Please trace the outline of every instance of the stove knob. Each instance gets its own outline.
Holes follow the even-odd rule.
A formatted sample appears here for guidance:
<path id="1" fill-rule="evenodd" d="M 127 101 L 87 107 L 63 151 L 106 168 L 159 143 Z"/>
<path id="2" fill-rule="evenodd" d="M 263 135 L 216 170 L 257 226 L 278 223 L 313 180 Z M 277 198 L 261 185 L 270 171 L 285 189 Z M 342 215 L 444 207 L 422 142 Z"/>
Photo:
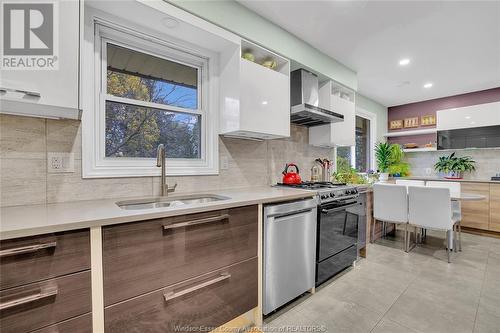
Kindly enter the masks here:
<path id="1" fill-rule="evenodd" d="M 330 193 L 330 197 L 334 198 L 335 197 L 335 193 Z"/>
<path id="2" fill-rule="evenodd" d="M 328 197 L 328 195 L 321 195 L 320 198 L 323 199 L 327 199 Z"/>

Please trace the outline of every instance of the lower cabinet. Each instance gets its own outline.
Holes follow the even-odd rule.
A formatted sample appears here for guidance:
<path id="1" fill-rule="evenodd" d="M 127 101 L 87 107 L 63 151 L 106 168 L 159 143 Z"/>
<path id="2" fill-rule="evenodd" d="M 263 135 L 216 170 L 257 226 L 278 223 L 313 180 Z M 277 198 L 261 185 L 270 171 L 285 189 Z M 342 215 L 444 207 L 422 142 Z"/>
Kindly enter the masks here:
<path id="1" fill-rule="evenodd" d="M 462 226 L 464 226 L 478 229 L 489 230 L 490 210 L 490 204 L 489 200 L 490 192 L 490 184 L 486 183 L 462 183 L 461 191 L 464 193 L 470 193 L 483 195 L 487 198 L 485 200 L 469 201 L 462 201 Z"/>
<path id="2" fill-rule="evenodd" d="M 85 271 L 52 279 L 3 290 L 0 293 L 1 304 L 0 319 L 1 333 L 11 333 L 28 332 L 34 330 L 63 321 L 69 318 L 80 316 L 91 312 L 91 284 L 90 271 Z"/>
<path id="3" fill-rule="evenodd" d="M 500 184 L 490 184 L 490 217 L 489 230 L 493 231 L 500 232 Z"/>
<path id="4" fill-rule="evenodd" d="M 38 330 L 31 332 L 34 333 L 92 333 L 92 313 L 87 314 L 64 321 L 57 324 L 48 326 Z"/>
<path id="5" fill-rule="evenodd" d="M 174 332 L 209 331 L 256 307 L 258 301 L 257 286 L 258 282 L 257 269 L 257 257 L 250 259 L 198 277 L 155 291 L 143 295 L 105 308 L 105 329 L 107 333 L 144 332 Z"/>

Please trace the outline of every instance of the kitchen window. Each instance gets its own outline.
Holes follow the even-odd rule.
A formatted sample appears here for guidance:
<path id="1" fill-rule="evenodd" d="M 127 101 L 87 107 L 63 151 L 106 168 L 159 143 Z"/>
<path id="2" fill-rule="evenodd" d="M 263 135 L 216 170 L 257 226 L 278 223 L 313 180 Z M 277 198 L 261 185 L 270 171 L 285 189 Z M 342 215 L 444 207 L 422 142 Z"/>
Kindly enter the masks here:
<path id="1" fill-rule="evenodd" d="M 87 123 L 84 129 L 84 138 L 87 132 L 87 141 L 93 141 L 92 152 L 83 152 L 94 162 L 84 161 L 84 176 L 94 177 L 133 176 L 146 176 L 159 174 L 155 159 L 158 144 L 164 144 L 166 148 L 168 175 L 193 175 L 217 173 L 217 140 L 214 118 L 214 90 L 209 81 L 211 57 L 169 42 L 152 38 L 123 28 L 113 27 L 96 23 L 94 47 L 96 58 L 95 70 L 99 83 L 96 87 L 93 128 Z M 89 136 L 95 140 L 88 140 Z"/>
<path id="2" fill-rule="evenodd" d="M 374 125 L 376 122 L 376 117 L 373 113 L 365 111 L 356 110 L 355 131 L 355 146 L 336 147 L 337 165 L 337 170 L 340 166 L 341 169 L 349 166 L 354 168 L 359 172 L 366 172 L 371 169 L 374 169 L 374 148 L 376 135 Z"/>

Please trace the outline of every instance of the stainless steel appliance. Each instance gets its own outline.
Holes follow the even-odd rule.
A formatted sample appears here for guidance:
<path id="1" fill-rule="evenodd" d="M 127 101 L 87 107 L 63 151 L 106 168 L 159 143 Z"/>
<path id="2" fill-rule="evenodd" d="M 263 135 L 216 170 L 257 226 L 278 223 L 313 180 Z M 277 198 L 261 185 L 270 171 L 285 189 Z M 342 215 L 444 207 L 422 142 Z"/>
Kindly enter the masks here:
<path id="1" fill-rule="evenodd" d="M 268 205 L 264 209 L 264 233 L 263 248 L 264 252 L 263 269 L 264 273 L 263 284 L 263 313 L 266 315 L 292 300 L 315 286 L 315 277 L 317 202 L 314 198 L 290 202 Z"/>
<path id="2" fill-rule="evenodd" d="M 365 228 L 366 222 L 366 215 L 364 203 L 359 200 L 359 194 L 356 187 L 342 184 L 327 182 L 307 182 L 295 185 L 280 185 L 312 190 L 317 193 L 317 230 L 316 253 L 316 269 L 315 284 L 319 285 L 353 264 L 357 258 L 358 252 L 358 228 Z"/>
<path id="3" fill-rule="evenodd" d="M 316 75 L 303 69 L 298 69 L 290 73 L 291 92 L 291 122 L 301 125 L 308 126 L 316 126 L 336 122 L 344 121 L 344 116 L 331 110 L 319 107 L 319 81 Z"/>

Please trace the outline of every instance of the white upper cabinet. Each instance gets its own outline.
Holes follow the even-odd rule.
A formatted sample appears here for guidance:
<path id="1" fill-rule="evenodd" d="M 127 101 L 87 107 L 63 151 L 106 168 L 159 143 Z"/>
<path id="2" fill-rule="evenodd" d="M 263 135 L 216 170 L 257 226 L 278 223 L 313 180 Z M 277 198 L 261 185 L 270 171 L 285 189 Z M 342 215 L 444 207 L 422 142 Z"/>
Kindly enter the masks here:
<path id="1" fill-rule="evenodd" d="M 448 109 L 437 111 L 437 130 L 445 130 L 460 129 L 478 127 L 500 125 L 500 102 L 494 102 L 492 103 L 487 103 L 458 108 Z"/>
<path id="2" fill-rule="evenodd" d="M 250 42 L 242 41 L 241 49 L 236 49 L 231 56 L 226 57 L 221 72 L 221 102 L 220 135 L 252 139 L 272 139 L 290 136 L 290 96 L 289 61 Z M 267 61 L 272 68 L 267 67 L 262 64 Z M 250 61 L 241 57 L 246 56 Z"/>
<path id="3" fill-rule="evenodd" d="M 328 81 L 319 88 L 319 106 L 331 110 L 344 116 L 344 121 L 311 127 L 309 129 L 309 142 L 311 145 L 324 147 L 347 146 L 351 146 L 355 145 L 355 93 L 354 91 L 332 81 Z"/>
<path id="4" fill-rule="evenodd" d="M 0 113 L 5 113 L 29 116 L 53 118 L 64 118 L 79 119 L 79 107 L 79 23 L 80 5 L 79 1 L 55 1 L 54 9 L 53 43 L 57 69 L 50 69 L 49 65 L 47 69 L 28 69 L 20 70 L 2 69 L 0 77 Z M 24 48 L 43 45 L 36 38 L 31 36 L 23 41 Z M 49 59 L 45 57 L 46 61 L 53 61 L 52 55 Z M 23 58 L 29 58 L 37 56 L 23 56 Z M 50 22 L 47 18 L 46 23 Z"/>

